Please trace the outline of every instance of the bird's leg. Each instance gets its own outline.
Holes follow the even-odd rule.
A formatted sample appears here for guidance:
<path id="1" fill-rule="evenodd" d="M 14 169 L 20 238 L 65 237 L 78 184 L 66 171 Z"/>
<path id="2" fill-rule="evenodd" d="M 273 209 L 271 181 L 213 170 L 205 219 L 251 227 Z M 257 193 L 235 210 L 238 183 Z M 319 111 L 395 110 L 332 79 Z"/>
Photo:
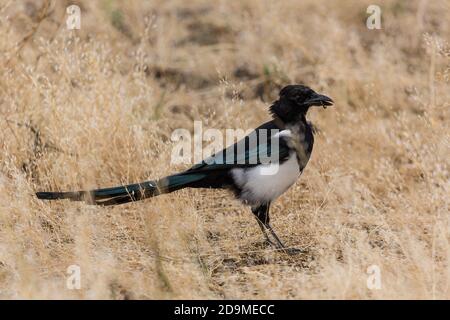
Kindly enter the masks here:
<path id="1" fill-rule="evenodd" d="M 265 213 L 266 209 L 262 207 L 264 206 L 258 206 L 260 207 L 252 208 L 252 212 L 254 215 L 263 234 L 267 242 L 272 245 L 275 245 L 270 239 L 267 233 L 266 228 L 260 217 L 261 213 L 260 212 L 264 211 Z"/>
<path id="2" fill-rule="evenodd" d="M 277 249 L 281 250 L 290 255 L 293 255 L 304 252 L 300 249 L 294 248 L 287 248 L 279 238 L 272 228 L 270 224 L 268 223 L 267 222 L 264 226 L 271 234 L 275 240 L 275 245 Z M 272 242 L 271 242 L 272 244 L 274 243 Z"/>
<path id="3" fill-rule="evenodd" d="M 270 203 L 263 205 L 258 208 L 258 212 L 256 216 L 259 224 L 265 235 L 270 243 L 279 249 L 285 249 L 284 245 L 276 234 L 273 230 L 269 223 L 270 221 L 270 217 L 269 213 L 270 209 Z M 267 230 L 269 231 L 273 238 L 274 238 L 275 242 L 274 242 L 268 237 Z"/>
<path id="4" fill-rule="evenodd" d="M 266 241 L 272 245 L 275 245 L 270 239 L 267 233 L 266 228 L 262 222 L 256 217 L 256 219 L 260 228 L 266 239 Z"/>
<path id="5" fill-rule="evenodd" d="M 282 242 L 276 234 L 272 228 L 269 223 L 270 219 L 269 214 L 270 207 L 270 203 L 263 205 L 256 208 L 252 208 L 252 212 L 253 212 L 264 235 L 267 241 L 278 249 L 283 251 L 289 254 L 295 254 L 300 252 L 300 250 L 293 248 L 287 248 Z M 267 233 L 267 229 L 273 237 L 274 241 L 271 240 Z"/>

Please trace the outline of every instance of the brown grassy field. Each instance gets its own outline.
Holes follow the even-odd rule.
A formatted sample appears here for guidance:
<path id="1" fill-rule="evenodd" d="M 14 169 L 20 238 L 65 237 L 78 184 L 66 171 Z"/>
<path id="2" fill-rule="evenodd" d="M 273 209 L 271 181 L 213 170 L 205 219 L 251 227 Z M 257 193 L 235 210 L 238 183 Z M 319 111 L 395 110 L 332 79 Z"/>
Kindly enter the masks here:
<path id="1" fill-rule="evenodd" d="M 0 298 L 89 299 L 382 299 L 450 299 L 449 135 L 450 105 L 450 4 L 447 0 L 425 1 L 265 1 L 178 1 L 7 1 L 0 1 L 0 267 Z M 272 205 L 273 226 L 289 246 L 305 248 L 305 253 L 291 257 L 267 247 L 250 210 L 224 191 L 186 190 L 122 206 L 104 208 L 69 201 L 43 202 L 34 197 L 37 190 L 74 190 L 111 186 L 157 178 L 184 169 L 189 165 L 171 165 L 172 131 L 177 128 L 193 129 L 193 120 L 203 120 L 203 128 L 253 128 L 270 118 L 267 110 L 282 85 L 301 82 L 332 97 L 336 105 L 326 110 L 315 108 L 308 117 L 318 128 L 313 155 L 300 180 Z M 67 30 L 65 8 L 74 2 L 81 7 L 81 30 Z M 382 8 L 382 30 L 368 30 L 366 8 L 373 3 Z M 79 265 L 81 272 L 81 290 L 69 290 L 66 286 L 68 266 Z M 381 289 L 372 291 L 366 286 L 368 266 L 378 265 L 381 272 Z"/>

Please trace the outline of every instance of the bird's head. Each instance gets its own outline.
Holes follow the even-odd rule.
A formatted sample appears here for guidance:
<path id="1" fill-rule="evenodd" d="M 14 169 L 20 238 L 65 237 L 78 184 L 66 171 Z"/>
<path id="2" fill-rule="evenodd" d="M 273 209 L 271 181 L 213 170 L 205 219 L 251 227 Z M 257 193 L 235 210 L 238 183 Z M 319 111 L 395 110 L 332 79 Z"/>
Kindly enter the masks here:
<path id="1" fill-rule="evenodd" d="M 311 106 L 321 106 L 324 108 L 333 105 L 333 100 L 325 95 L 319 94 L 307 86 L 301 85 L 288 85 L 281 89 L 278 100 L 270 107 L 270 111 L 286 123 L 297 121 L 300 117 L 305 115 Z"/>

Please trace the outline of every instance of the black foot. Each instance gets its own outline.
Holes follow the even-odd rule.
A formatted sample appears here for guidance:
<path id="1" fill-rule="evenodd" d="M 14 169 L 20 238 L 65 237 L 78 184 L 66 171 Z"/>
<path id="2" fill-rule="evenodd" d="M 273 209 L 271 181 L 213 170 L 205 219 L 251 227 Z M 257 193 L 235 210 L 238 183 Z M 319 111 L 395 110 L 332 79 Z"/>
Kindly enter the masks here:
<path id="1" fill-rule="evenodd" d="M 289 255 L 295 255 L 303 253 L 307 252 L 306 251 L 301 249 L 296 248 L 286 247 L 284 245 L 280 245 L 279 243 L 274 242 L 269 239 L 265 239 L 264 244 L 271 247 L 275 249 L 275 251 L 279 251 L 285 253 Z"/>
<path id="2" fill-rule="evenodd" d="M 305 251 L 297 248 L 285 248 L 280 250 L 284 251 L 286 254 L 291 255 L 297 255 L 303 253 L 305 253 Z"/>

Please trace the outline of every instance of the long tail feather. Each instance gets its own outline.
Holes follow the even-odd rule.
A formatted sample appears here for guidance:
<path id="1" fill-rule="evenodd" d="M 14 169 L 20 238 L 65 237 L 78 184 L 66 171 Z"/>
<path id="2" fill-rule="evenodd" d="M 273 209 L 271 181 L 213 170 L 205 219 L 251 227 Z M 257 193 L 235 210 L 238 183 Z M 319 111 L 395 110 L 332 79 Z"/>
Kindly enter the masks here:
<path id="1" fill-rule="evenodd" d="M 156 196 L 165 193 L 169 193 L 189 186 L 203 179 L 207 175 L 204 173 L 193 173 L 186 172 L 166 177 L 157 181 L 150 181 L 122 186 L 85 191 L 65 192 L 37 192 L 36 195 L 39 199 L 46 200 L 51 200 L 68 199 L 72 201 L 84 201 L 90 204 L 101 205 L 106 206 L 126 203 Z"/>

